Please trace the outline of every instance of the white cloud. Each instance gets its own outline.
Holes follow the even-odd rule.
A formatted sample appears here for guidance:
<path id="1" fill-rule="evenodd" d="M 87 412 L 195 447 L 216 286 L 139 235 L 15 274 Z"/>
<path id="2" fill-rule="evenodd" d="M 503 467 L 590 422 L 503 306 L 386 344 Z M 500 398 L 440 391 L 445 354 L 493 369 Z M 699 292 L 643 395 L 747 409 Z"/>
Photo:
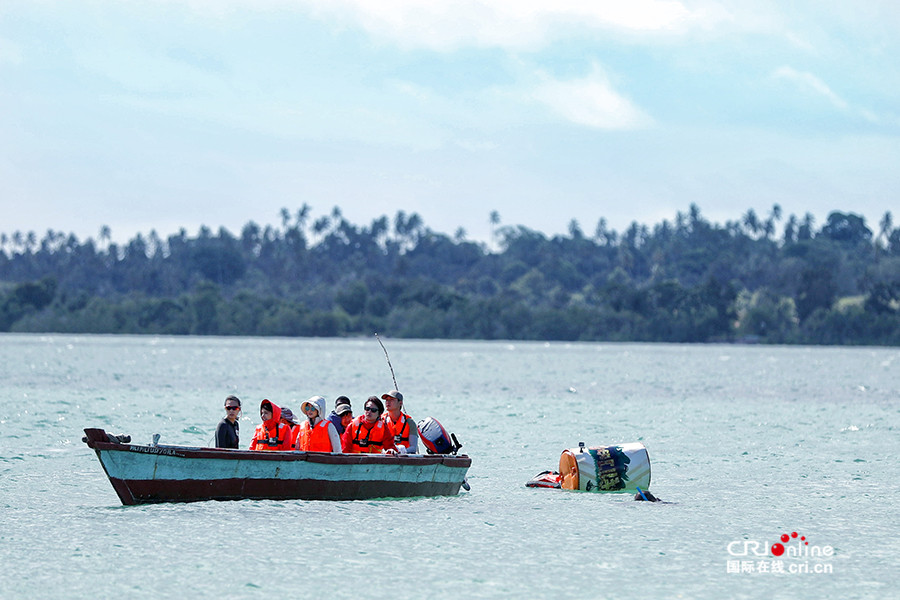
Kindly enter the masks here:
<path id="1" fill-rule="evenodd" d="M 782 66 L 774 71 L 773 76 L 777 79 L 781 79 L 789 81 L 795 84 L 801 89 L 805 91 L 810 91 L 825 98 L 836 107 L 842 110 L 848 109 L 848 103 L 839 96 L 826 84 L 816 76 L 810 73 L 798 71 L 789 66 Z"/>
<path id="2" fill-rule="evenodd" d="M 373 35 L 391 40 L 401 46 L 426 48 L 447 51 L 469 46 L 515 49 L 532 48 L 577 28 L 616 30 L 631 32 L 665 32 L 682 29 L 694 16 L 682 3 L 674 0 L 635 0 L 631 2 L 567 0 L 548 2 L 541 0 L 437 0 L 426 2 L 419 0 L 310 0 L 317 13 L 355 22 Z"/>
<path id="3" fill-rule="evenodd" d="M 552 79 L 543 74 L 541 82 L 531 92 L 532 97 L 573 123 L 600 129 L 619 130 L 640 128 L 648 125 L 653 121 L 629 100 L 614 90 L 603 71 L 596 64 L 591 74 L 584 78 L 564 81 Z"/>
<path id="4" fill-rule="evenodd" d="M 372 35 L 403 47 L 450 51 L 463 47 L 500 47 L 508 49 L 530 49 L 571 34 L 572 30 L 636 33 L 667 33 L 683 31 L 696 24 L 721 19 L 723 11 L 715 4 L 703 3 L 702 9 L 690 10 L 681 0 L 557 0 L 550 2 L 543 0 L 157 0 L 165 4 L 186 5 L 195 12 L 221 19 L 236 11 L 309 11 L 317 18 L 352 27 L 360 27 Z"/>

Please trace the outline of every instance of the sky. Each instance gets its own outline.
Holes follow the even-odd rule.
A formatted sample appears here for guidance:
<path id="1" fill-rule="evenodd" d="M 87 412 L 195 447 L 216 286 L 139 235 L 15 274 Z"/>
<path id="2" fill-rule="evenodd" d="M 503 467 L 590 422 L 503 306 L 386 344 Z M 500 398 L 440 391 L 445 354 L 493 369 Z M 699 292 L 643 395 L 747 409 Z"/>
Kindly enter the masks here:
<path id="1" fill-rule="evenodd" d="M 494 210 L 503 225 L 520 225 L 552 235 L 566 233 L 573 219 L 590 236 L 601 218 L 620 232 L 632 222 L 653 226 L 696 204 L 710 222 L 738 221 L 750 208 L 765 218 L 778 203 L 784 216 L 812 214 L 818 227 L 832 210 L 861 214 L 875 234 L 885 212 L 900 213 L 900 5 L 897 1 L 535 0 L 1 0 L 0 5 L 0 233 L 61 231 L 95 239 L 104 224 L 120 242 L 154 230 L 163 238 L 183 227 L 193 236 L 202 225 L 239 234 L 246 222 L 280 225 L 282 207 L 294 213 L 306 203 L 316 218 L 338 206 L 350 222 L 362 226 L 381 216 L 417 212 L 430 229 L 453 236 L 461 227 L 472 240 L 488 240 Z"/>

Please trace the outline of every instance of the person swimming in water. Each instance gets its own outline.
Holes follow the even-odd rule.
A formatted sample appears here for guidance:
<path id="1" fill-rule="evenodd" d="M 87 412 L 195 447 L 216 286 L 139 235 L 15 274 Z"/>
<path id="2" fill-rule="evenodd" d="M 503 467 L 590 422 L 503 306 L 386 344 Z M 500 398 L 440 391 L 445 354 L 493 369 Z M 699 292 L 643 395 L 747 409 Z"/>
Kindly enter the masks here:
<path id="1" fill-rule="evenodd" d="M 659 502 L 660 500 L 653 495 L 649 490 L 642 490 L 638 487 L 638 492 L 635 494 L 634 499 L 636 501 L 640 501 Z"/>

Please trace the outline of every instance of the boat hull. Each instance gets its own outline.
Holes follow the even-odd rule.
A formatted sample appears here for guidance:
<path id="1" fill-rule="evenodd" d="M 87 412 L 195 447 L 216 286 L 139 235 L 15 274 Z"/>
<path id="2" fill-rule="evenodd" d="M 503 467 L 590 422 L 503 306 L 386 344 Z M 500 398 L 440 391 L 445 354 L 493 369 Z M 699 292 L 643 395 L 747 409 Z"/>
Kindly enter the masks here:
<path id="1" fill-rule="evenodd" d="M 253 499 L 354 500 L 388 497 L 445 496 L 458 494 L 472 460 L 466 456 L 398 456 L 301 452 L 252 451 L 124 444 L 110 442 L 106 432 L 100 429 L 86 429 L 86 442 L 96 453 L 113 487 L 123 504 L 130 505 L 147 503 Z"/>

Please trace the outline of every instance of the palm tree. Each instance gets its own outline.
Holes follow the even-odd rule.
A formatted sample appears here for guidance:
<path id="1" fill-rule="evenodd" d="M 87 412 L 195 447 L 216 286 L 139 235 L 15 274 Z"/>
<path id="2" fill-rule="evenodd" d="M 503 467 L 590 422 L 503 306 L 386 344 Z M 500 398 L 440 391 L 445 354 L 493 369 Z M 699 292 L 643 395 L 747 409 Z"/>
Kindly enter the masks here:
<path id="1" fill-rule="evenodd" d="M 307 221 L 310 215 L 311 207 L 305 202 L 297 212 L 296 219 L 296 225 L 300 230 L 304 229 Z"/>
<path id="2" fill-rule="evenodd" d="M 603 245 L 607 238 L 607 221 L 605 217 L 601 217 L 598 221 L 596 228 L 595 227 L 594 239 L 599 245 Z"/>
<path id="3" fill-rule="evenodd" d="M 748 231 L 754 235 L 758 234 L 761 228 L 759 220 L 755 211 L 751 207 L 743 217 L 743 224 L 747 227 Z"/>
<path id="4" fill-rule="evenodd" d="M 786 244 L 796 242 L 797 238 L 797 220 L 795 215 L 791 214 L 786 223 L 784 228 L 783 243 Z"/>
<path id="5" fill-rule="evenodd" d="M 681 236 L 686 236 L 687 229 L 686 220 L 686 215 L 680 211 L 676 211 L 675 224 L 676 233 Z"/>
<path id="6" fill-rule="evenodd" d="M 164 254 L 163 243 L 155 229 L 151 229 L 149 236 L 149 255 L 153 258 L 161 258 Z"/>
<path id="7" fill-rule="evenodd" d="M 492 243 L 495 248 L 497 247 L 497 228 L 501 222 L 501 218 L 498 211 L 494 210 L 490 211 L 489 220 L 491 227 L 491 239 Z"/>
<path id="8" fill-rule="evenodd" d="M 100 229 L 99 236 L 99 241 L 101 242 L 102 252 L 108 250 L 110 239 L 111 241 L 111 228 L 107 225 L 103 225 Z"/>
<path id="9" fill-rule="evenodd" d="M 890 211 L 886 211 L 880 222 L 880 232 L 878 238 L 882 240 L 886 248 L 893 228 L 892 215 Z"/>
<path id="10" fill-rule="evenodd" d="M 801 241 L 812 239 L 813 235 L 814 218 L 811 213 L 807 212 L 804 217 L 798 230 L 797 238 Z"/>
<path id="11" fill-rule="evenodd" d="M 583 239 L 584 236 L 579 224 L 576 219 L 572 219 L 568 226 L 568 230 L 570 237 L 574 240 L 578 240 Z"/>
<path id="12" fill-rule="evenodd" d="M 254 253 L 258 251 L 260 244 L 260 238 L 261 230 L 258 224 L 251 220 L 242 227 L 241 238 L 243 247 L 245 252 Z"/>
<path id="13" fill-rule="evenodd" d="M 408 216 L 409 217 L 407 221 L 407 232 L 412 238 L 416 238 L 420 237 L 424 222 L 420 215 L 414 212 Z"/>
<path id="14" fill-rule="evenodd" d="M 700 224 L 701 219 L 700 210 L 696 203 L 691 203 L 689 207 L 689 221 L 691 228 L 692 232 L 697 232 Z"/>
<path id="15" fill-rule="evenodd" d="M 320 237 L 320 241 L 324 234 L 331 226 L 331 222 L 328 216 L 322 216 L 313 223 L 313 230 L 314 234 Z"/>
<path id="16" fill-rule="evenodd" d="M 782 212 L 780 205 L 776 203 L 774 204 L 770 213 L 767 219 L 763 225 L 764 234 L 766 239 L 770 239 L 776 229 L 776 222 L 780 221 Z"/>

